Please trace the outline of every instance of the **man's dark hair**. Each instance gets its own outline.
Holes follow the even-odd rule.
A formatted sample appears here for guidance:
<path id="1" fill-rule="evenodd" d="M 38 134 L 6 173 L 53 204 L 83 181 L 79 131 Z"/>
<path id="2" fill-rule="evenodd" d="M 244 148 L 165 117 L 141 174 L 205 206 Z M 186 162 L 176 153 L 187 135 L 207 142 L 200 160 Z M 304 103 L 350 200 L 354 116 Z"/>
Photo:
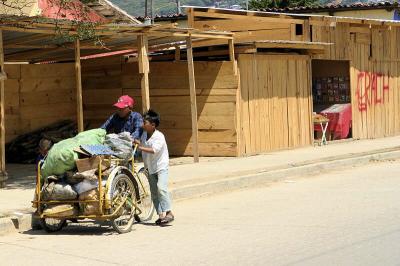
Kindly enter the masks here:
<path id="1" fill-rule="evenodd" d="M 149 109 L 144 115 L 144 119 L 145 121 L 149 121 L 150 123 L 154 123 L 156 127 L 158 127 L 160 123 L 160 117 L 158 113 L 151 109 Z"/>

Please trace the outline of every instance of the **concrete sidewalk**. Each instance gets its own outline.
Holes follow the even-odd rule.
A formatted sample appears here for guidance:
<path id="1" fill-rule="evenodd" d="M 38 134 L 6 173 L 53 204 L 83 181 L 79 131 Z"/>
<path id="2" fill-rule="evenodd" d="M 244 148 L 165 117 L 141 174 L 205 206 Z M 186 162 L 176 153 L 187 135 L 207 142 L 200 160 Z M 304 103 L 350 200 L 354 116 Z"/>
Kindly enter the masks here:
<path id="1" fill-rule="evenodd" d="M 189 163 L 170 166 L 170 183 L 171 191 L 175 200 L 197 197 L 207 194 L 217 193 L 229 190 L 258 185 L 279 180 L 290 176 L 314 174 L 321 171 L 334 170 L 355 165 L 364 164 L 374 160 L 400 159 L 400 136 L 371 140 L 362 140 L 339 142 L 334 142 L 324 146 L 307 147 L 293 150 L 287 150 L 240 158 L 202 158 L 201 162 L 197 164 Z M 0 234 L 2 228 L 1 224 L 2 216 L 20 216 L 31 211 L 30 207 L 35 184 L 34 166 L 9 165 L 8 169 L 10 176 L 9 182 L 5 189 L 0 189 Z M 190 158 L 172 160 L 173 164 L 177 163 L 190 162 Z"/>

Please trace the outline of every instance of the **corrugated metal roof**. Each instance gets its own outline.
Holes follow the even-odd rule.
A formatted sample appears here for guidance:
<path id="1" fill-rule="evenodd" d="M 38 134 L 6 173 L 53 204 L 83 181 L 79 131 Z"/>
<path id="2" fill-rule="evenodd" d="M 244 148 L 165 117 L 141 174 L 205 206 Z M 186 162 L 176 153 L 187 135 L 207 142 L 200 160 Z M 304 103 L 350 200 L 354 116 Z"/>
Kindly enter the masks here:
<path id="1" fill-rule="evenodd" d="M 285 13 L 305 13 L 324 12 L 335 11 L 358 10 L 389 9 L 387 10 L 396 9 L 400 9 L 400 5 L 396 2 L 391 2 L 386 1 L 382 2 L 375 2 L 361 3 L 361 2 L 350 4 L 338 4 L 332 3 L 325 5 L 318 5 L 311 7 L 299 7 L 277 8 L 273 8 L 257 9 L 252 11 L 276 12 Z M 158 15 L 154 17 L 154 21 L 179 20 L 183 19 L 187 19 L 187 14 L 169 14 L 167 15 Z M 145 17 L 136 17 L 139 21 L 144 21 Z"/>
<path id="2" fill-rule="evenodd" d="M 154 21 L 158 21 L 173 20 L 186 19 L 187 17 L 187 15 L 182 13 L 178 14 L 174 13 L 173 14 L 161 15 L 157 15 L 154 17 Z M 147 18 L 146 17 L 140 16 L 135 18 L 139 20 L 141 21 L 143 21 Z"/>
<path id="3" fill-rule="evenodd" d="M 273 8 L 257 9 L 256 11 L 276 12 L 291 13 L 301 13 L 324 12 L 335 11 L 356 10 L 360 10 L 383 9 L 392 9 L 399 8 L 398 3 L 394 2 L 394 3 L 386 1 L 382 2 L 373 2 L 361 3 L 361 2 L 350 4 L 338 4 L 332 3 L 325 5 L 319 5 L 308 7 L 297 7 L 277 8 Z"/>

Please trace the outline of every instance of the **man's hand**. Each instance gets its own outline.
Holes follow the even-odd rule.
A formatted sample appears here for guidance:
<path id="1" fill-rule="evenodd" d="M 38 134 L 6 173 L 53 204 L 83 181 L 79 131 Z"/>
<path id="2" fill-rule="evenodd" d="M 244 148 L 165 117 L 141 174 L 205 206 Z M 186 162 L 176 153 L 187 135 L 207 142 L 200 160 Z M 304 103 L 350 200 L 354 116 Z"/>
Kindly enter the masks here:
<path id="1" fill-rule="evenodd" d="M 140 143 L 141 143 L 139 139 L 135 139 L 133 142 L 134 145 L 140 145 Z"/>

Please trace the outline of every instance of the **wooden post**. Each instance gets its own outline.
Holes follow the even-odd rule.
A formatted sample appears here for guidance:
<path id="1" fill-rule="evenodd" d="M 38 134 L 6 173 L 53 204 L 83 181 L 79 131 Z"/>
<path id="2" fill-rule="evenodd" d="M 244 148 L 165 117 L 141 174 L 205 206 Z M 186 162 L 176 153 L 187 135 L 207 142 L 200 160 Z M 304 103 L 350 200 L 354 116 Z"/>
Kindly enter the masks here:
<path id="1" fill-rule="evenodd" d="M 310 42 L 311 40 L 310 23 L 309 19 L 307 19 L 304 21 L 303 30 L 303 41 Z"/>
<path id="2" fill-rule="evenodd" d="M 190 28 L 194 28 L 194 9 L 190 7 L 186 9 L 187 15 L 187 19 L 188 27 Z"/>
<path id="3" fill-rule="evenodd" d="M 232 62 L 233 66 L 233 70 L 235 77 L 237 74 L 237 62 L 235 58 L 234 43 L 233 39 L 229 39 L 228 43 L 229 49 L 229 53 L 230 61 Z"/>
<path id="4" fill-rule="evenodd" d="M 6 78 L 4 68 L 4 61 L 3 38 L 3 33 L 0 29 L 0 64 L 2 77 L 0 80 L 0 106 L 1 104 L 0 111 L 0 147 L 1 151 L 0 166 L 0 188 L 5 186 L 5 182 L 8 178 L 8 176 L 6 172 L 5 157 L 5 110 L 4 106 L 5 102 L 5 80 Z"/>
<path id="5" fill-rule="evenodd" d="M 176 46 L 175 47 L 175 61 L 180 61 L 181 59 L 181 53 L 180 46 L 178 45 Z"/>
<path id="6" fill-rule="evenodd" d="M 193 152 L 194 162 L 199 162 L 198 136 L 198 132 L 197 111 L 196 94 L 195 79 L 194 68 L 193 55 L 192 40 L 190 35 L 186 38 L 187 52 L 188 71 L 189 81 L 190 95 L 191 107 L 192 130 L 192 138 Z"/>
<path id="7" fill-rule="evenodd" d="M 141 80 L 141 89 L 142 107 L 143 113 L 147 112 L 150 108 L 149 84 L 149 68 L 148 51 L 148 47 L 147 36 L 143 35 L 139 35 L 137 38 L 138 56 L 139 71 Z"/>
<path id="8" fill-rule="evenodd" d="M 80 43 L 79 39 L 75 39 L 75 68 L 76 84 L 77 112 L 77 116 L 78 132 L 80 132 L 84 131 L 83 116 L 83 109 L 82 88 L 81 68 L 80 53 Z"/>

